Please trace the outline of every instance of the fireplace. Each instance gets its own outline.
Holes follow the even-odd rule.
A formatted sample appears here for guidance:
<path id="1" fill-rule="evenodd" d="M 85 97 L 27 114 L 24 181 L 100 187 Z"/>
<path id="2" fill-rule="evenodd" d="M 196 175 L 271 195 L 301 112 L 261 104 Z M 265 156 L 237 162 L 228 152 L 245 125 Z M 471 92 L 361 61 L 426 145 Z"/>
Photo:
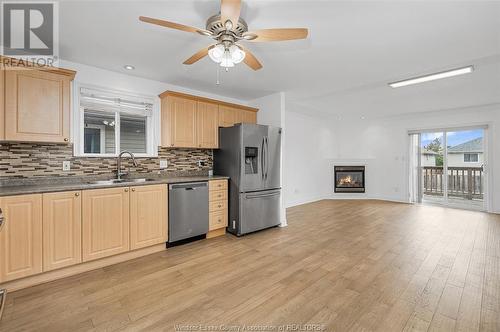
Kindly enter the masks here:
<path id="1" fill-rule="evenodd" d="M 334 173 L 335 184 L 334 193 L 365 193 L 365 166 L 334 166 Z"/>

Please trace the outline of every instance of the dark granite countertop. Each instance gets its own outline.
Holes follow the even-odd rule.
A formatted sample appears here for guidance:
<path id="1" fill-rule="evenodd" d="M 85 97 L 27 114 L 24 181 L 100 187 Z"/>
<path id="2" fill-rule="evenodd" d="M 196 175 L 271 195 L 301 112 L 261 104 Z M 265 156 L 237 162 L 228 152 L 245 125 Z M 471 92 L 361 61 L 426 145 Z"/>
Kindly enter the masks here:
<path id="1" fill-rule="evenodd" d="M 142 173 L 142 176 L 135 176 L 130 178 L 131 181 L 135 178 L 147 178 L 152 180 L 145 182 L 126 182 L 128 181 L 118 183 L 98 184 L 90 183 L 93 181 L 105 179 L 101 178 L 82 177 L 68 178 L 53 178 L 35 179 L 27 180 L 11 181 L 6 184 L 4 183 L 0 184 L 0 197 L 7 196 L 54 192 L 59 192 L 77 190 L 84 190 L 123 187 L 139 186 L 161 184 L 181 183 L 205 181 L 221 179 L 227 179 L 230 177 L 222 176 L 201 176 L 197 175 L 189 176 L 158 176 L 152 177 Z"/>

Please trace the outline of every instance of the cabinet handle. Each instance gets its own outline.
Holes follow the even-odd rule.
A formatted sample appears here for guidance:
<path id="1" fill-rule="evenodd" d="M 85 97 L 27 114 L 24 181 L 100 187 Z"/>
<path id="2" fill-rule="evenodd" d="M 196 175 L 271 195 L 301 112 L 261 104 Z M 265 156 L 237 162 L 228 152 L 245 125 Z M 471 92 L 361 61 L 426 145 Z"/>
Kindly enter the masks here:
<path id="1" fill-rule="evenodd" d="M 130 190 L 127 188 L 123 191 L 128 192 Z"/>
<path id="2" fill-rule="evenodd" d="M 134 192 L 135 192 L 135 188 L 132 188 L 131 191 Z"/>
<path id="3" fill-rule="evenodd" d="M 64 138 L 64 141 L 67 142 L 70 140 L 68 138 Z"/>
<path id="4" fill-rule="evenodd" d="M 0 207 L 0 231 L 2 227 L 6 221 L 6 218 L 4 217 L 2 209 Z"/>
<path id="5" fill-rule="evenodd" d="M 221 208 L 223 206 L 219 204 L 218 207 Z"/>
<path id="6" fill-rule="evenodd" d="M 173 142 L 171 145 L 172 146 L 174 146 Z"/>
<path id="7" fill-rule="evenodd" d="M 78 197 L 80 195 L 77 191 L 77 193 L 75 193 L 75 196 Z"/>

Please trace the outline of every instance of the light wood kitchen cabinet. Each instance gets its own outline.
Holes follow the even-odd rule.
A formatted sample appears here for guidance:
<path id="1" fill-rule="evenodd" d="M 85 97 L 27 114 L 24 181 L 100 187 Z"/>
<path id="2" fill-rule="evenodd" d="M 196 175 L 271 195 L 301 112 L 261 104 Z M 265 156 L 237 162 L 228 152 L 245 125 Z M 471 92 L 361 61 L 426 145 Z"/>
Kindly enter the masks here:
<path id="1" fill-rule="evenodd" d="M 218 132 L 219 127 L 230 127 L 237 123 L 256 123 L 256 115 L 257 109 L 246 106 L 234 104 L 202 97 L 194 96 L 170 91 L 166 91 L 160 95 L 162 107 L 161 113 L 162 119 L 162 146 L 171 147 L 200 148 L 206 148 L 213 149 L 218 148 Z"/>
<path id="2" fill-rule="evenodd" d="M 146 247 L 161 243 L 166 243 L 168 236 L 167 230 L 168 220 L 168 212 L 167 185 L 149 185 L 151 186 L 130 187 L 130 246 L 132 250 Z"/>
<path id="3" fill-rule="evenodd" d="M 197 147 L 197 142 L 196 138 L 197 132 L 196 123 L 197 103 L 195 100 L 173 96 L 170 96 L 162 100 L 162 146 L 179 147 Z"/>
<path id="4" fill-rule="evenodd" d="M 219 107 L 217 104 L 199 101 L 197 103 L 197 120 L 196 124 L 197 130 L 197 147 L 202 148 L 211 148 L 213 149 L 218 148 L 218 134 L 219 112 Z"/>
<path id="5" fill-rule="evenodd" d="M 121 188 L 100 189 L 83 191 L 82 211 L 82 258 L 84 262 L 93 260 L 125 252 L 130 249 L 129 238 L 129 187 Z"/>
<path id="6" fill-rule="evenodd" d="M 225 106 L 219 106 L 219 126 L 222 127 L 230 127 L 234 125 L 234 124 L 238 122 L 238 115 L 239 110 L 233 107 Z"/>
<path id="7" fill-rule="evenodd" d="M 42 272 L 42 195 L 37 194 L 33 195 L 25 195 L 5 197 L 0 197 L 0 207 L 3 218 L 3 223 L 0 227 L 0 283 L 36 274 Z"/>
<path id="8" fill-rule="evenodd" d="M 240 111 L 241 117 L 241 122 L 243 123 L 247 123 L 256 124 L 257 122 L 257 112 L 244 110 L 242 110 Z"/>
<path id="9" fill-rule="evenodd" d="M 4 96 L 5 92 L 5 72 L 1 66 L 0 67 L 0 140 L 4 140 L 5 138 L 5 100 Z"/>
<path id="10" fill-rule="evenodd" d="M 207 234 L 207 238 L 218 236 L 225 234 L 225 229 L 228 225 L 228 182 L 225 178 L 220 180 L 213 180 L 209 181 L 209 233 Z"/>
<path id="11" fill-rule="evenodd" d="M 74 191 L 70 192 L 50 193 L 43 194 L 43 272 L 77 264 L 82 261 L 82 250 L 81 241 L 82 229 L 81 206 L 81 191 Z"/>
<path id="12" fill-rule="evenodd" d="M 6 70 L 4 80 L 5 118 L 4 116 L 5 128 L 4 139 L 10 141 L 48 142 L 55 143 L 69 143 L 70 131 L 70 85 L 75 73 L 71 71 L 55 69 L 51 71 L 45 70 L 23 69 L 25 70 Z"/>

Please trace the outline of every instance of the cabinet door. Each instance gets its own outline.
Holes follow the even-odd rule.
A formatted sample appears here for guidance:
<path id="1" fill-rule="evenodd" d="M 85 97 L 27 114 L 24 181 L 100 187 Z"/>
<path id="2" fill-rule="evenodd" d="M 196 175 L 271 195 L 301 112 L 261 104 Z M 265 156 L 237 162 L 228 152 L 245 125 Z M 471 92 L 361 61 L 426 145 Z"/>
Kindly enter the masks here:
<path id="1" fill-rule="evenodd" d="M 82 257 L 84 262 L 109 256 L 125 252 L 129 250 L 129 188 L 112 188 L 108 189 L 100 189 L 83 191 L 82 195 L 83 199 L 82 240 Z"/>
<path id="2" fill-rule="evenodd" d="M 25 195 L 0 198 L 0 206 L 4 220 L 3 224 L 0 228 L 0 282 L 4 282 L 36 274 L 42 272 L 42 195 Z"/>
<path id="3" fill-rule="evenodd" d="M 240 110 L 241 118 L 242 118 L 241 121 L 243 123 L 247 123 L 256 124 L 257 122 L 257 113 L 253 111 L 244 110 Z"/>
<path id="4" fill-rule="evenodd" d="M 174 147 L 196 147 L 196 114 L 197 102 L 191 99 L 172 96 L 168 96 L 162 103 L 162 125 L 163 131 L 164 145 Z"/>
<path id="5" fill-rule="evenodd" d="M 223 105 L 219 105 L 219 126 L 222 127 L 230 127 L 232 126 L 236 123 L 238 123 L 237 111 L 239 111 L 237 109 Z"/>
<path id="6" fill-rule="evenodd" d="M 202 148 L 218 148 L 218 138 L 219 116 L 219 107 L 217 104 L 202 102 L 198 101 L 197 104 L 197 119 L 196 123 L 197 129 L 197 147 Z"/>
<path id="7" fill-rule="evenodd" d="M 17 141 L 48 142 L 69 142 L 70 116 L 70 80 L 65 76 L 52 73 L 33 70 L 7 70 L 5 74 L 5 139 Z"/>
<path id="8" fill-rule="evenodd" d="M 78 190 L 77 192 L 67 192 L 43 194 L 43 266 L 44 271 L 48 271 L 80 263 L 81 261 L 81 230 L 82 226 L 81 219 L 81 194 Z"/>
<path id="9" fill-rule="evenodd" d="M 5 118 L 5 100 L 4 95 L 5 91 L 4 86 L 5 88 L 5 72 L 2 68 L 2 66 L 0 66 L 0 140 L 4 140 L 5 138 L 5 122 L 4 124 Z"/>
<path id="10" fill-rule="evenodd" d="M 167 207 L 168 203 L 167 196 L 167 185 L 152 185 L 148 186 L 132 187 L 130 197 L 130 245 L 131 249 L 137 249 L 147 247 L 167 241 L 167 230 L 168 220 Z"/>

